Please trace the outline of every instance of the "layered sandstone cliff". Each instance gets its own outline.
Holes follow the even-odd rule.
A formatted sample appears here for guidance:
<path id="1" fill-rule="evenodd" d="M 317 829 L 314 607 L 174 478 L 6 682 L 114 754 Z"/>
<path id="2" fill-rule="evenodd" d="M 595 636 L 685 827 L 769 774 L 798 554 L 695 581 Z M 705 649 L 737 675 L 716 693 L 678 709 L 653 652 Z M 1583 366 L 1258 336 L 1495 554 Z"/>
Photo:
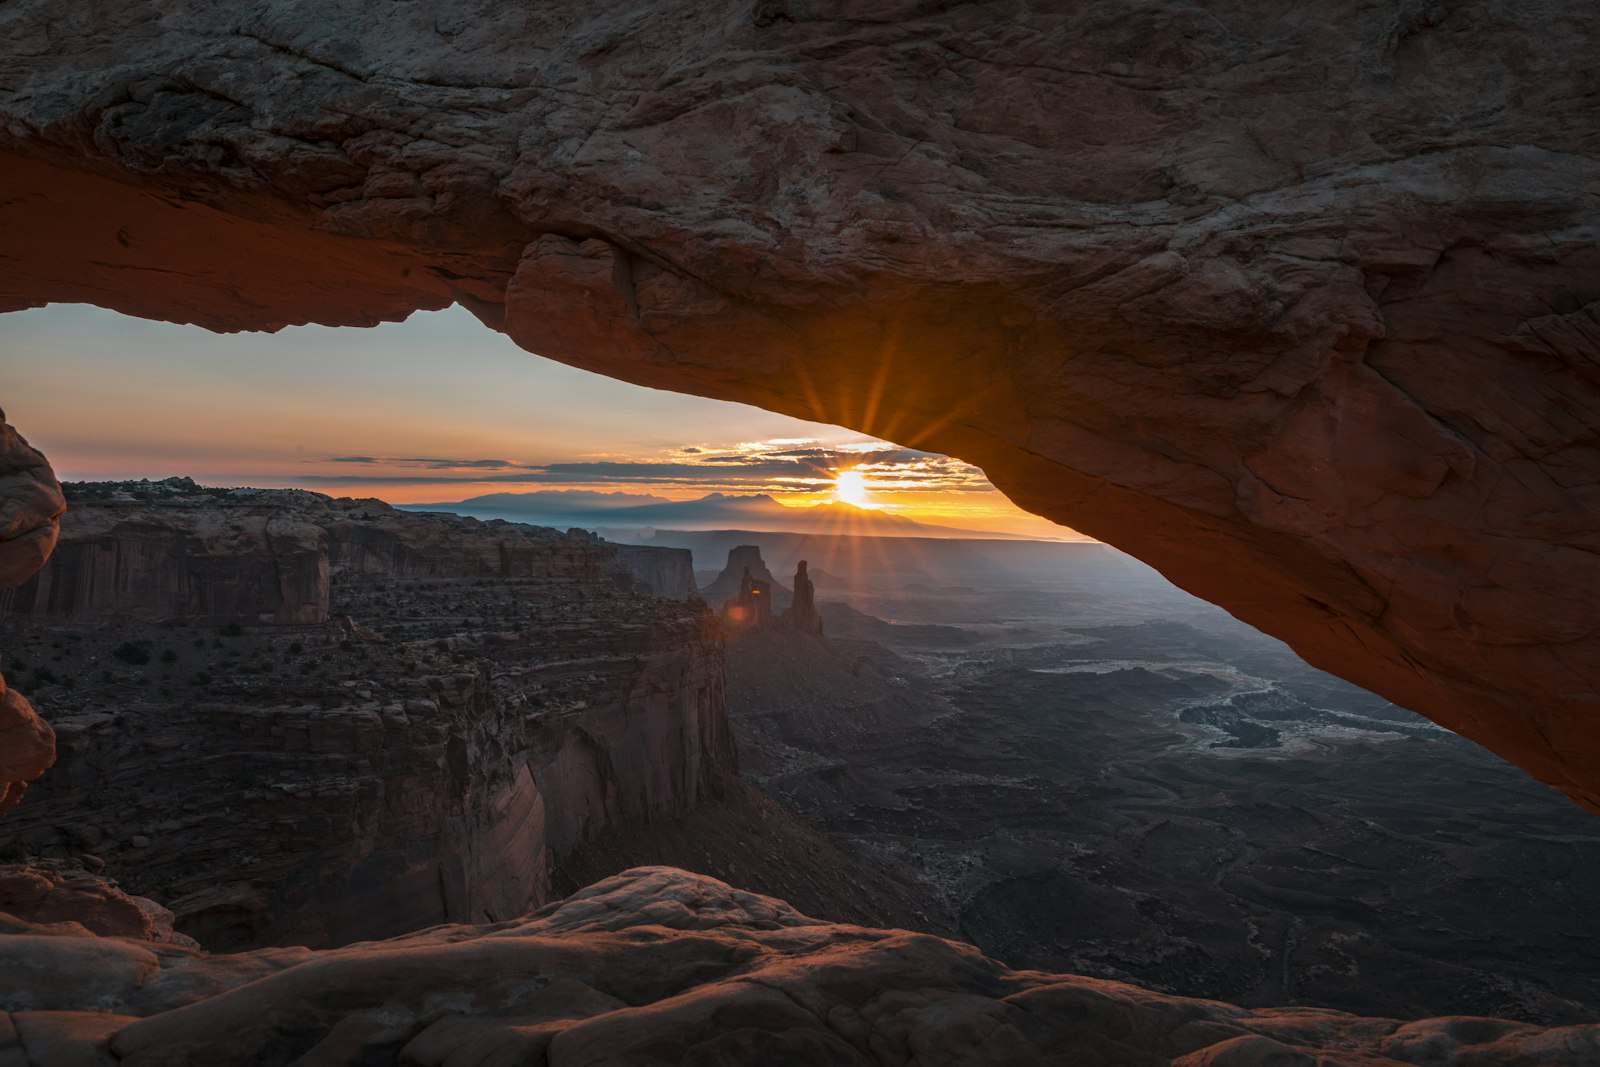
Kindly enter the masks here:
<path id="1" fill-rule="evenodd" d="M 328 612 L 328 537 L 322 528 L 301 518 L 284 500 L 243 501 L 223 490 L 203 491 L 185 478 L 118 489 L 105 486 L 69 486 L 60 539 L 48 564 L 17 588 L 0 591 L 0 616 L 95 622 L 121 618 L 152 622 L 183 621 L 214 625 L 230 622 L 287 624 L 321 622 Z"/>
<path id="2" fill-rule="evenodd" d="M 323 554 L 320 621 L 291 626 L 258 607 L 278 603 L 280 585 L 243 583 L 265 599 L 238 615 L 273 626 L 214 626 L 217 615 L 185 616 L 183 598 L 156 599 L 161 626 L 84 603 L 73 613 L 0 612 L 9 654 L 46 700 L 58 727 L 58 763 L 5 823 L 5 836 L 36 855 L 85 856 L 174 910 L 178 929 L 212 946 L 343 943 L 445 921 L 496 921 L 549 900 L 551 867 L 579 844 L 617 826 L 684 815 L 718 794 L 736 771 L 723 705 L 720 635 L 700 602 L 656 598 L 617 588 L 610 548 L 585 535 L 390 509 L 378 502 L 335 500 L 304 492 L 206 491 L 190 483 L 139 501 L 80 501 L 69 514 L 64 544 L 82 546 L 90 559 L 159 560 L 158 575 L 230 546 L 233 573 L 283 575 L 282 558 L 253 531 L 294 526 Z M 58 552 L 41 579 L 77 567 L 77 556 Z"/>
<path id="3" fill-rule="evenodd" d="M 619 573 L 627 576 L 640 590 L 654 595 L 676 599 L 686 599 L 698 593 L 694 577 L 692 553 L 687 550 L 654 546 L 616 544 L 609 546 L 614 550 Z"/>
<path id="4" fill-rule="evenodd" d="M 49 0 L 18 0 L 6 6 L 0 75 L 0 307 L 78 300 L 223 329 L 275 329 L 289 323 L 367 324 L 458 301 L 532 351 L 644 384 L 749 402 L 970 459 L 1019 504 L 1111 542 L 1338 672 L 1497 750 L 1588 806 L 1600 806 L 1597 417 L 1600 406 L 1600 108 L 1590 54 L 1600 10 L 1584 0 L 1329 3 L 1315 13 L 1262 0 L 1057 7 L 773 2 L 670 5 L 444 3 L 218 6 L 137 1 L 77 12 L 67 33 Z"/>

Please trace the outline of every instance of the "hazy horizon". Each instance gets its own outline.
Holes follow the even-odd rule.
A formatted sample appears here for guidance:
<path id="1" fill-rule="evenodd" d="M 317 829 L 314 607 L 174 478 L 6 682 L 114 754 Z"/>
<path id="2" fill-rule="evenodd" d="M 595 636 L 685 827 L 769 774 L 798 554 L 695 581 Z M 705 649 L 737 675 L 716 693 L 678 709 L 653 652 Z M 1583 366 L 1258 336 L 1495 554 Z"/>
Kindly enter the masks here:
<path id="1" fill-rule="evenodd" d="M 457 307 L 371 328 L 290 327 L 276 334 L 215 334 L 198 327 L 136 319 L 88 305 L 53 305 L 0 316 L 0 363 L 8 387 L 0 401 L 14 425 L 50 458 L 61 480 L 94 481 L 187 476 L 202 484 L 312 489 L 336 496 L 374 497 L 393 504 L 456 502 L 485 493 L 561 489 L 645 493 L 681 502 L 713 494 L 768 494 L 789 508 L 840 500 L 925 524 L 1046 539 L 1083 536 L 1015 507 L 968 463 L 758 408 L 631 385 L 526 353 Z M 844 490 L 835 479 L 850 470 Z"/>

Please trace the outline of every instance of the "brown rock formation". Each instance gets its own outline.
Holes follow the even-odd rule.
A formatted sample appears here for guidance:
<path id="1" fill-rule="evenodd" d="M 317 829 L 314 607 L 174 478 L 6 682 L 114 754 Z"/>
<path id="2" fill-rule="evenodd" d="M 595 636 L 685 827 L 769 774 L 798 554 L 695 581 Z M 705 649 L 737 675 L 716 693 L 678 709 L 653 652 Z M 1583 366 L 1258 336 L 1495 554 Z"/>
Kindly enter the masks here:
<path id="1" fill-rule="evenodd" d="M 532 351 L 645 384 L 740 400 L 968 458 L 1018 503 L 1122 547 L 1332 669 L 1491 747 L 1592 808 L 1600 807 L 1597 485 L 1600 127 L 1590 52 L 1600 10 L 1584 0 L 1476 0 L 1443 6 L 1339 0 L 1313 17 L 1263 0 L 1036 9 L 891 3 L 865 18 L 848 5 L 787 3 L 672 5 L 341 4 L 315 14 L 284 0 L 250 9 L 137 1 L 81 12 L 64 34 L 49 0 L 9 4 L 0 87 L 0 307 L 77 300 L 224 329 L 374 322 L 458 300 Z"/>
<path id="2" fill-rule="evenodd" d="M 823 631 L 823 624 L 816 607 L 814 585 L 808 573 L 807 561 L 800 560 L 793 582 L 793 599 L 790 606 L 780 619 L 785 627 L 799 632 L 820 635 Z"/>
<path id="3" fill-rule="evenodd" d="M 55 545 L 65 504 L 61 489 L 44 457 L 23 439 L 0 413 L 0 598 L 8 587 L 24 582 L 43 565 Z M 52 765 L 54 758 L 54 736 L 50 727 L 35 713 L 29 701 L 0 677 L 0 816 L 19 804 L 28 784 Z"/>
<path id="4" fill-rule="evenodd" d="M 429 512 L 417 520 L 379 500 L 336 500 L 304 490 L 204 489 L 185 477 L 156 482 L 76 483 L 67 486 L 74 507 L 62 521 L 59 543 L 47 566 L 13 590 L 0 591 L 0 615 L 56 622 L 134 620 L 216 625 L 231 622 L 279 625 L 317 623 L 328 618 L 330 577 L 564 579 L 593 581 L 616 567 L 619 548 L 581 534 L 570 536 L 538 527 Z"/>
<path id="5" fill-rule="evenodd" d="M 726 564 L 717 577 L 700 592 L 709 604 L 717 604 L 740 596 L 746 576 L 770 585 L 775 599 L 773 607 L 781 608 L 787 604 L 793 592 L 780 584 L 762 557 L 760 547 L 756 545 L 738 545 L 729 550 Z"/>
<path id="6" fill-rule="evenodd" d="M 627 576 L 636 588 L 654 595 L 676 599 L 686 599 L 698 594 L 694 577 L 692 553 L 685 549 L 654 546 L 613 544 L 603 542 L 614 550 L 617 568 L 615 573 Z"/>
<path id="7" fill-rule="evenodd" d="M 764 629 L 773 623 L 774 583 L 755 578 L 747 566 L 742 573 L 738 594 L 723 605 L 723 624 L 735 635 L 746 632 Z"/>
<path id="8" fill-rule="evenodd" d="M 0 866 L 0 912 L 36 926 L 73 922 L 91 933 L 106 937 L 128 938 L 198 947 L 194 941 L 173 931 L 174 914 L 147 898 L 128 895 L 115 885 L 84 870 L 58 866 L 26 866 L 13 864 Z"/>
<path id="9" fill-rule="evenodd" d="M 294 542 L 322 552 L 322 623 L 257 627 L 152 626 L 136 613 L 111 620 L 94 614 L 7 617 L 7 652 L 29 663 L 59 729 L 60 760 L 3 828 L 34 856 L 72 857 L 89 851 L 128 885 L 173 907 L 178 929 L 216 948 L 290 942 L 317 945 L 383 936 L 441 921 L 488 921 L 515 915 L 550 899 L 550 867 L 588 838 L 631 822 L 674 818 L 719 795 L 736 764 L 723 704 L 721 644 L 713 621 L 700 602 L 659 599 L 616 588 L 611 548 L 587 535 L 392 509 L 375 501 L 335 500 L 307 492 L 217 491 L 168 482 L 148 499 L 76 503 L 64 542 L 92 545 L 92 558 L 203 559 L 227 545 L 232 575 L 283 574 L 284 543 L 254 537 L 260 528 L 302 531 Z M 243 582 L 266 596 L 258 605 L 282 603 L 276 585 Z M 46 666 L 65 638 L 73 659 Z M 169 608 L 189 602 L 161 594 Z M 147 548 L 141 557 L 119 539 Z"/>
<path id="10" fill-rule="evenodd" d="M 0 615 L 44 620 L 103 622 L 121 618 L 219 625 L 226 622 L 287 624 L 320 622 L 328 616 L 327 536 L 322 529 L 297 516 L 283 500 L 246 500 L 227 490 L 201 490 L 186 478 L 132 485 L 132 490 L 95 492 L 86 487 L 67 487 L 73 506 L 64 517 L 56 550 L 46 566 L 13 590 L 0 591 Z"/>
<path id="11" fill-rule="evenodd" d="M 443 926 L 398 939 L 321 952 L 268 950 L 229 957 L 0 919 L 0 1054 L 25 1067 L 74 1063 L 253 1065 L 265 1063 L 371 1064 L 544 1063 L 557 1067 L 591 1064 L 979 1065 L 1114 1064 L 1120 1067 L 1387 1067 L 1454 1064 L 1488 1067 L 1563 1067 L 1600 1059 L 1600 1026 L 1543 1028 L 1496 1019 L 1457 1017 L 1406 1022 L 1304 1008 L 1249 1010 L 1218 1002 L 1167 996 L 1116 982 L 1009 969 L 966 946 L 927 935 L 818 922 L 780 902 L 669 868 L 639 868 L 605 880 L 529 917 L 489 926 Z"/>

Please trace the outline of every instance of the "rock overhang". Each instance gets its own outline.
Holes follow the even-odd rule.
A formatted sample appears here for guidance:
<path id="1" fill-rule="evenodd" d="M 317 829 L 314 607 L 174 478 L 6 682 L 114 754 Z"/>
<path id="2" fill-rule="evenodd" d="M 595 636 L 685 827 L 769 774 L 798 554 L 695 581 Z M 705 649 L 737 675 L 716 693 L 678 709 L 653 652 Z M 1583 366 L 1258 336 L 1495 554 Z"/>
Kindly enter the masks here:
<path id="1" fill-rule="evenodd" d="M 457 301 L 531 351 L 643 384 L 748 402 L 969 459 L 1020 505 L 1110 542 L 1292 646 L 1304 656 L 1490 747 L 1591 808 L 1600 808 L 1598 593 L 1600 589 L 1600 147 L 1581 46 L 1600 14 L 1569 0 L 1522 6 L 1493 0 L 1438 9 L 1346 1 L 1315 20 L 1244 0 L 1202 11 L 1151 3 L 1053 13 L 887 3 L 867 17 L 817 4 L 522 8 L 421 4 L 381 14 L 359 5 L 264 4 L 246 15 L 136 3 L 88 17 L 76 36 L 58 36 L 44 2 L 11 5 L 0 139 L 0 307 L 78 300 L 219 329 L 274 329 L 295 322 L 364 325 Z"/>

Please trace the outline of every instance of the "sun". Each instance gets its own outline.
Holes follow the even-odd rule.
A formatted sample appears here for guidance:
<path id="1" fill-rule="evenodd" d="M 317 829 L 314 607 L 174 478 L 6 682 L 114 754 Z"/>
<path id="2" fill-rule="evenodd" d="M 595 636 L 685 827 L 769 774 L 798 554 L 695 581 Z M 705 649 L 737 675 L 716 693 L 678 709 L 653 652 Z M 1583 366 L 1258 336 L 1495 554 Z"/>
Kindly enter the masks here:
<path id="1" fill-rule="evenodd" d="M 834 496 L 837 501 L 854 506 L 865 508 L 872 506 L 871 494 L 867 488 L 865 476 L 860 470 L 848 469 L 839 472 L 835 477 L 834 488 Z"/>

